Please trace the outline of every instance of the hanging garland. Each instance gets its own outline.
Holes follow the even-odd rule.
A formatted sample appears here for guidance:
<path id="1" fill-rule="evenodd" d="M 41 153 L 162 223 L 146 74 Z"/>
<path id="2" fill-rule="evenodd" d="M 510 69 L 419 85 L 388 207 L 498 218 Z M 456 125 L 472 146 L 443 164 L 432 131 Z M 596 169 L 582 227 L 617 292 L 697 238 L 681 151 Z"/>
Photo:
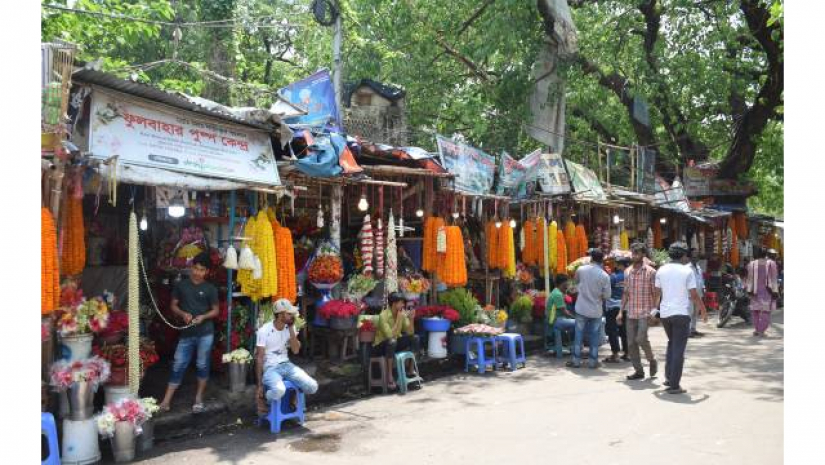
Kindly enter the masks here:
<path id="1" fill-rule="evenodd" d="M 127 345 L 129 362 L 128 367 L 129 388 L 132 394 L 137 396 L 139 390 L 141 365 L 140 358 L 139 320 L 140 312 L 140 280 L 138 258 L 139 249 L 137 216 L 132 210 L 129 220 L 128 251 L 128 320 L 129 320 Z"/>
<path id="2" fill-rule="evenodd" d="M 294 303 L 297 301 L 297 284 L 295 264 L 295 257 L 293 240 L 291 231 L 287 228 L 281 226 L 278 221 L 271 222 L 272 228 L 275 233 L 275 246 L 279 260 L 277 266 L 277 276 L 278 291 L 275 298 L 285 298 Z"/>
<path id="3" fill-rule="evenodd" d="M 373 271 L 374 238 L 369 213 L 364 218 L 363 226 L 358 236 L 360 240 L 360 251 L 363 264 L 363 274 L 368 277 L 372 275 Z"/>
<path id="4" fill-rule="evenodd" d="M 530 266 L 534 266 L 537 262 L 536 226 L 533 219 L 529 219 L 523 223 L 523 230 L 525 238 L 525 246 L 522 257 L 523 264 Z"/>
<path id="5" fill-rule="evenodd" d="M 557 238 L 556 237 L 557 249 L 556 274 L 566 274 L 566 268 L 569 263 L 568 259 L 566 242 L 565 237 L 562 231 L 558 231 Z"/>
<path id="6" fill-rule="evenodd" d="M 545 266 L 546 260 L 545 247 L 545 243 L 544 239 L 547 225 L 544 217 L 537 219 L 536 237 L 537 247 L 537 262 L 539 269 L 540 276 L 545 277 Z"/>
<path id="7" fill-rule="evenodd" d="M 81 273 L 85 267 L 86 256 L 85 239 L 85 230 L 83 216 L 83 210 L 82 199 L 75 196 L 67 196 L 65 206 L 66 222 L 64 228 L 63 246 L 61 252 L 60 263 L 62 267 L 62 273 L 66 275 L 76 275 Z"/>
<path id="8" fill-rule="evenodd" d="M 254 263 L 254 257 L 252 257 L 252 250 L 249 242 L 246 242 L 242 248 L 239 260 L 239 265 L 240 269 L 238 270 L 237 279 L 243 293 L 248 296 L 256 295 L 258 292 L 259 282 L 253 279 L 253 271 L 248 265 L 247 258 L 251 258 Z M 256 220 L 253 216 L 247 219 L 243 229 L 243 236 L 251 239 L 254 235 L 255 231 L 255 224 Z"/>
<path id="9" fill-rule="evenodd" d="M 385 283 L 386 293 L 396 292 L 398 289 L 397 262 L 397 248 L 395 230 L 395 223 L 392 211 L 390 209 L 388 221 L 387 243 L 386 260 Z"/>
<path id="10" fill-rule="evenodd" d="M 516 269 L 514 232 L 508 221 L 503 223 L 500 229 L 501 234 L 499 239 L 500 245 L 500 249 L 504 256 L 500 258 L 504 263 L 504 267 L 502 268 L 504 277 L 511 279 L 515 277 Z"/>
<path id="11" fill-rule="evenodd" d="M 587 254 L 588 246 L 588 240 L 586 232 L 584 226 L 580 223 L 576 228 L 577 251 L 579 255 L 577 258 L 583 257 Z"/>
<path id="12" fill-rule="evenodd" d="M 381 278 L 384 276 L 385 268 L 384 239 L 384 233 L 382 220 L 379 215 L 377 222 L 377 229 L 374 237 L 375 247 L 375 256 L 376 266 L 375 270 L 377 278 Z"/>
<path id="13" fill-rule="evenodd" d="M 565 267 L 579 257 L 578 246 L 578 242 L 576 238 L 576 224 L 569 218 L 565 226 L 564 235 L 566 243 L 567 259 L 567 264 Z"/>
<path id="14" fill-rule="evenodd" d="M 629 237 L 627 231 L 623 230 L 622 231 L 620 235 L 620 241 L 621 249 L 626 251 L 630 250 L 629 239 Z"/>
<path id="15" fill-rule="evenodd" d="M 46 315 L 51 314 L 59 305 L 60 294 L 58 257 L 57 246 L 57 236 L 54 219 L 48 208 L 42 207 L 41 210 L 41 314 Z"/>
<path id="16" fill-rule="evenodd" d="M 260 293 L 257 300 L 271 297 L 277 295 L 278 291 L 277 251 L 275 249 L 275 236 L 270 222 L 265 211 L 262 210 L 257 213 L 255 234 L 252 246 L 254 254 L 260 259 L 261 267 L 261 284 Z"/>
<path id="17" fill-rule="evenodd" d="M 428 217 L 425 222 L 423 250 L 422 265 L 422 269 L 431 273 L 436 271 L 438 266 L 437 237 L 439 229 L 445 225 L 444 219 L 437 217 Z"/>
<path id="18" fill-rule="evenodd" d="M 658 221 L 654 221 L 652 229 L 653 233 L 653 248 L 658 249 L 663 248 L 662 235 L 661 223 Z"/>
<path id="19" fill-rule="evenodd" d="M 550 225 L 548 241 L 549 247 L 549 259 L 551 270 L 555 267 L 558 261 L 558 244 L 557 239 L 559 231 L 558 230 L 558 225 L 556 221 L 552 221 Z"/>
<path id="20" fill-rule="evenodd" d="M 446 230 L 447 251 L 442 261 L 438 273 L 440 280 L 448 287 L 461 287 L 466 285 L 467 281 L 467 273 L 464 249 L 463 237 L 459 226 L 448 226 Z"/>
<path id="21" fill-rule="evenodd" d="M 486 250 L 488 269 L 500 269 L 501 267 L 499 260 L 499 234 L 494 221 L 490 220 L 486 225 L 485 233 L 486 243 Z"/>

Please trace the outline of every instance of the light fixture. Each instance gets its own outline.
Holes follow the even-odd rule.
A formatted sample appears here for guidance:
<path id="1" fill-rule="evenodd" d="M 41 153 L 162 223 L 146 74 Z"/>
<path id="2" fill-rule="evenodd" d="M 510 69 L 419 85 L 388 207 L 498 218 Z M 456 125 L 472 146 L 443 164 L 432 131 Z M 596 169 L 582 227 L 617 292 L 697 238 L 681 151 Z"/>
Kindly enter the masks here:
<path id="1" fill-rule="evenodd" d="M 659 224 L 666 224 L 667 222 L 667 218 L 663 217 L 664 218 L 660 218 L 659 222 L 661 223 Z"/>
<path id="2" fill-rule="evenodd" d="M 423 210 L 419 208 L 415 213 L 416 217 L 421 218 L 424 216 L 424 212 Z"/>
<path id="3" fill-rule="evenodd" d="M 367 211 L 369 207 L 369 204 L 365 196 L 362 195 L 362 196 L 358 204 L 358 209 L 363 212 Z"/>
<path id="4" fill-rule="evenodd" d="M 459 212 L 454 212 L 453 211 L 452 216 L 454 219 L 458 219 L 460 215 L 459 216 Z"/>
<path id="5" fill-rule="evenodd" d="M 495 227 L 497 228 L 501 228 L 502 224 L 503 223 L 499 220 L 495 222 Z"/>
<path id="6" fill-rule="evenodd" d="M 175 218 L 179 218 L 184 216 L 186 209 L 182 194 L 183 193 L 179 192 L 170 202 L 168 209 L 168 213 L 170 217 Z"/>
<path id="7" fill-rule="evenodd" d="M 511 219 L 509 223 L 509 226 L 512 228 L 516 228 L 516 224 L 517 224 L 515 219 Z"/>
<path id="8" fill-rule="evenodd" d="M 617 214 L 613 216 L 613 223 L 615 224 L 619 224 L 621 220 L 618 214 Z"/>
<path id="9" fill-rule="evenodd" d="M 146 231 L 148 228 L 148 222 L 146 216 L 144 215 L 141 219 L 139 223 L 139 227 L 141 231 Z"/>

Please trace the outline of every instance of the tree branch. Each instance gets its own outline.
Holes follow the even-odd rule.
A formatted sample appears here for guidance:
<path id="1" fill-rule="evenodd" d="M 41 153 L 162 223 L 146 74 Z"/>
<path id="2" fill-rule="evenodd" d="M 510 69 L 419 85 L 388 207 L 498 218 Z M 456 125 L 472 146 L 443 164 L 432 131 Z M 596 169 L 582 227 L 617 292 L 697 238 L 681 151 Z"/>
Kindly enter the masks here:
<path id="1" fill-rule="evenodd" d="M 471 60 L 456 50 L 442 38 L 440 34 L 436 36 L 436 40 L 444 49 L 446 53 L 452 56 L 469 68 L 477 77 L 481 78 L 484 82 L 488 83 L 494 80 L 488 73 Z"/>
<path id="2" fill-rule="evenodd" d="M 613 134 L 600 122 L 579 108 L 572 108 L 571 115 L 579 118 L 586 122 L 587 124 L 607 142 L 614 143 L 614 144 L 618 142 L 618 138 Z"/>
<path id="3" fill-rule="evenodd" d="M 488 0 L 478 8 L 473 15 L 465 21 L 459 31 L 457 32 L 456 37 L 460 36 L 469 26 L 481 16 L 484 12 L 495 0 Z"/>

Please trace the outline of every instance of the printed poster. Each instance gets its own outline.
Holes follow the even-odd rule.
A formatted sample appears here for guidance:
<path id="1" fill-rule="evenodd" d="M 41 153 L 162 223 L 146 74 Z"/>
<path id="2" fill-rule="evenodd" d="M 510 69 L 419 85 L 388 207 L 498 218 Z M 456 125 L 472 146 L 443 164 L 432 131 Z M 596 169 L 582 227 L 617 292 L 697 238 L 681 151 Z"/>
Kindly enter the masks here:
<path id="1" fill-rule="evenodd" d="M 436 139 L 440 159 L 443 167 L 449 172 L 456 176 L 454 183 L 456 190 L 471 194 L 490 194 L 493 185 L 496 163 L 494 158 L 483 151 L 462 143 L 456 142 L 437 134 Z"/>
<path id="2" fill-rule="evenodd" d="M 342 126 L 339 111 L 336 104 L 334 88 L 330 73 L 327 69 L 323 69 L 304 79 L 291 84 L 281 89 L 279 93 L 281 97 L 307 111 L 306 115 L 285 118 L 285 122 L 290 125 L 314 127 L 324 127 L 332 132 L 342 132 Z"/>

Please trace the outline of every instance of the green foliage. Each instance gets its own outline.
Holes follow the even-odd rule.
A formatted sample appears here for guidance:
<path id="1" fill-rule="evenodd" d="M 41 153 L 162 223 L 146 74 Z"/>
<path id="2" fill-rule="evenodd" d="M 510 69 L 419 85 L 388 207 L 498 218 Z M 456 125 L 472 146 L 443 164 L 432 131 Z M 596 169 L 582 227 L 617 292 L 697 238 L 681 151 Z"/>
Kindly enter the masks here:
<path id="1" fill-rule="evenodd" d="M 449 306 L 457 311 L 460 316 L 457 326 L 463 326 L 475 322 L 479 305 L 477 300 L 467 288 L 454 288 L 438 294 L 438 300 L 440 304 Z"/>
<path id="2" fill-rule="evenodd" d="M 509 309 L 509 319 L 518 322 L 525 322 L 531 319 L 534 301 L 529 295 L 523 294 L 518 297 L 515 300 L 511 305 Z"/>

